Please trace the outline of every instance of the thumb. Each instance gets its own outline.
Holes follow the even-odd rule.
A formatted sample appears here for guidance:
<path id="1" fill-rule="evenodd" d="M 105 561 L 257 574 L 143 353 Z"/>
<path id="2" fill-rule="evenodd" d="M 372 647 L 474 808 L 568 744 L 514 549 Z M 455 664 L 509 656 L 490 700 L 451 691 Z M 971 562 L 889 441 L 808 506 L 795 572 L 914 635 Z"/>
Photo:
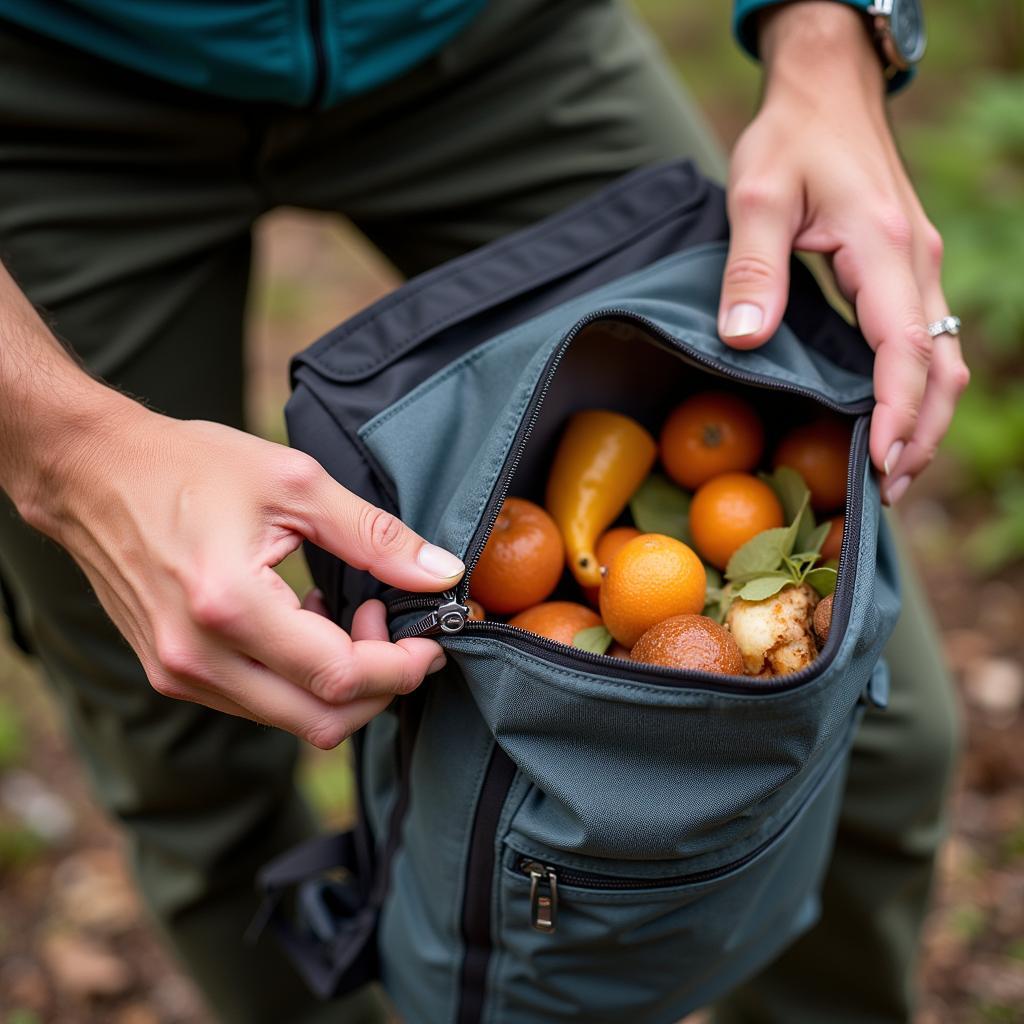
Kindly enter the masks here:
<path id="1" fill-rule="evenodd" d="M 441 591 L 454 586 L 466 571 L 463 562 L 453 554 L 426 541 L 393 514 L 364 500 L 339 484 L 318 466 L 315 481 L 298 505 L 302 510 L 300 531 L 312 542 L 340 558 L 354 568 L 365 570 L 384 583 L 412 591 Z"/>
<path id="2" fill-rule="evenodd" d="M 719 335 L 724 342 L 734 348 L 745 349 L 756 347 L 768 340 L 778 328 L 786 306 L 789 284 L 789 261 L 793 236 L 790 204 L 780 197 L 753 190 L 748 186 L 734 186 L 729 193 L 728 206 L 731 229 L 730 247 L 723 279 L 718 322 Z"/>

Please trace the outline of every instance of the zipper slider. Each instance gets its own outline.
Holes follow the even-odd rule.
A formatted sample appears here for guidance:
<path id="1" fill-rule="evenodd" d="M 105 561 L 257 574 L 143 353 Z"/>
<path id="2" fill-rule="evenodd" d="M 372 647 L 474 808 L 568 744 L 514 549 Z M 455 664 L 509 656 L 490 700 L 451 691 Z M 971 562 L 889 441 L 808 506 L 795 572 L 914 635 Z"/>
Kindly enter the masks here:
<path id="1" fill-rule="evenodd" d="M 428 614 L 395 634 L 394 641 L 411 637 L 429 637 L 441 634 L 454 634 L 461 631 L 469 618 L 470 610 L 468 606 L 458 602 L 454 591 L 442 595 L 447 599 Z"/>
<path id="2" fill-rule="evenodd" d="M 523 866 L 523 870 L 529 875 L 531 883 L 530 892 L 530 918 L 532 927 L 540 932 L 551 933 L 555 931 L 558 905 L 557 875 L 554 868 L 529 860 Z"/>

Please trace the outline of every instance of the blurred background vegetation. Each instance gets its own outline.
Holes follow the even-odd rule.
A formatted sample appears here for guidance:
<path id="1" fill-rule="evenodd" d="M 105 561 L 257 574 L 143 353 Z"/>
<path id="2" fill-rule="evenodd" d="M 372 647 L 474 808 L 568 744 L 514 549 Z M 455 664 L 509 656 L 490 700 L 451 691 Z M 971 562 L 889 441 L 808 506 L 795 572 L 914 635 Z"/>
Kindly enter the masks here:
<path id="1" fill-rule="evenodd" d="M 936 906 L 926 934 L 923 973 L 925 998 L 915 1024 L 1024 1021 L 1024 409 L 1024 2 L 1020 0 L 926 0 L 930 52 L 914 84 L 891 104 L 897 134 L 922 201 L 946 240 L 945 286 L 951 309 L 964 319 L 964 349 L 974 375 L 935 468 L 910 490 L 901 513 L 921 558 L 960 691 L 968 731 L 951 837 L 943 857 Z M 92 804 L 35 668 L 5 647 L 0 636 L 0 1021 L 4 1024 L 198 1024 L 206 1019 L 191 989 L 158 946 L 133 898 L 115 835 Z M 344 224 L 285 210 L 268 216 L 257 228 L 257 258 L 250 321 L 251 410 L 254 430 L 282 441 L 287 356 L 398 283 L 395 273 Z M 637 3 L 728 148 L 756 107 L 759 70 L 737 50 L 727 31 L 731 4 L 678 0 L 641 0 Z M 304 785 L 329 824 L 343 824 L 352 812 L 351 776 L 345 751 L 308 754 L 303 767 Z M 293 559 L 283 571 L 298 589 L 305 585 L 304 567 Z"/>

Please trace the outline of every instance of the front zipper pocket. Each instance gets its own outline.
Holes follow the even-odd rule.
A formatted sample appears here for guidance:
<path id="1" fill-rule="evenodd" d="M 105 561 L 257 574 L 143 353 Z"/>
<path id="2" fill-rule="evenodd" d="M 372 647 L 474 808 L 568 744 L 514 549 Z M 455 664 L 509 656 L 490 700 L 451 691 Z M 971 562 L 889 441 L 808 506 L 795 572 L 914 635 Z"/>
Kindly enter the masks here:
<path id="1" fill-rule="evenodd" d="M 536 385 L 464 558 L 467 571 L 454 591 L 437 596 L 393 591 L 384 596 L 391 621 L 413 611 L 427 611 L 426 615 L 405 623 L 394 634 L 395 640 L 416 636 L 436 637 L 467 632 L 498 636 L 535 649 L 561 664 L 599 666 L 613 677 L 655 680 L 664 685 L 708 686 L 728 692 L 761 692 L 790 689 L 816 677 L 827 668 L 838 643 L 829 643 L 813 663 L 799 672 L 765 681 L 646 665 L 578 650 L 499 621 L 470 621 L 465 603 L 470 593 L 472 575 L 521 462 L 563 359 L 577 337 L 589 327 L 606 324 L 626 324 L 641 331 L 646 341 L 657 346 L 704 373 L 765 391 L 790 395 L 813 402 L 829 410 L 858 417 L 852 437 L 848 472 L 844 535 L 833 612 L 831 636 L 839 637 L 849 617 L 855 570 L 850 553 L 859 542 L 859 523 L 863 498 L 861 483 L 868 462 L 867 433 L 871 399 L 858 399 L 843 405 L 806 387 L 761 374 L 741 371 L 709 356 L 671 334 L 654 321 L 624 309 L 606 309 L 581 318 L 566 333 L 550 355 Z"/>
<path id="2" fill-rule="evenodd" d="M 543 856 L 523 853 L 511 836 L 506 841 L 494 922 L 488 988 L 493 1003 L 487 1019 L 519 1024 L 540 1020 L 556 1023 L 574 1021 L 574 1007 L 586 1004 L 588 1024 L 616 1024 L 627 1019 L 638 1024 L 660 1024 L 683 1017 L 775 957 L 782 948 L 814 923 L 818 912 L 816 893 L 830 856 L 854 722 L 852 715 L 849 729 L 795 812 L 753 849 L 716 867 L 661 876 L 629 874 L 629 863 L 608 864 L 623 875 L 583 869 L 554 850 Z M 601 999 L 588 998 L 594 985 L 601 986 Z M 610 983 L 628 977 L 629 985 Z"/>

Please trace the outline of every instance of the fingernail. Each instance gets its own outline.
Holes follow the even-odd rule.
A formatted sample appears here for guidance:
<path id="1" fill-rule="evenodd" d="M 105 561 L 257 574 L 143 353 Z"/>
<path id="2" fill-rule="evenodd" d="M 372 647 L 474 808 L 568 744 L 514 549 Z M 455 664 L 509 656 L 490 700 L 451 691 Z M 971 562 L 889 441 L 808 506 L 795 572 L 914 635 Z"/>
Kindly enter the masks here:
<path id="1" fill-rule="evenodd" d="M 425 542 L 421 547 L 417 556 L 417 561 L 421 568 L 440 579 L 447 580 L 460 575 L 465 571 L 465 566 L 459 558 L 442 548 Z"/>
<path id="2" fill-rule="evenodd" d="M 901 440 L 896 440 L 891 446 L 883 461 L 883 467 L 887 476 L 891 476 L 893 470 L 896 466 L 899 458 L 904 448 L 904 442 Z"/>
<path id="3" fill-rule="evenodd" d="M 751 303 L 738 303 L 730 308 L 726 317 L 722 333 L 724 337 L 741 337 L 756 333 L 761 327 L 763 323 L 763 313 L 760 307 Z"/>
<path id="4" fill-rule="evenodd" d="M 887 499 L 890 506 L 895 505 L 904 495 L 911 482 L 911 476 L 905 475 L 895 480 L 891 486 L 887 489 Z"/>
<path id="5" fill-rule="evenodd" d="M 446 658 L 442 655 L 435 659 L 431 664 L 427 671 L 426 675 L 432 675 L 444 668 L 446 664 Z"/>

